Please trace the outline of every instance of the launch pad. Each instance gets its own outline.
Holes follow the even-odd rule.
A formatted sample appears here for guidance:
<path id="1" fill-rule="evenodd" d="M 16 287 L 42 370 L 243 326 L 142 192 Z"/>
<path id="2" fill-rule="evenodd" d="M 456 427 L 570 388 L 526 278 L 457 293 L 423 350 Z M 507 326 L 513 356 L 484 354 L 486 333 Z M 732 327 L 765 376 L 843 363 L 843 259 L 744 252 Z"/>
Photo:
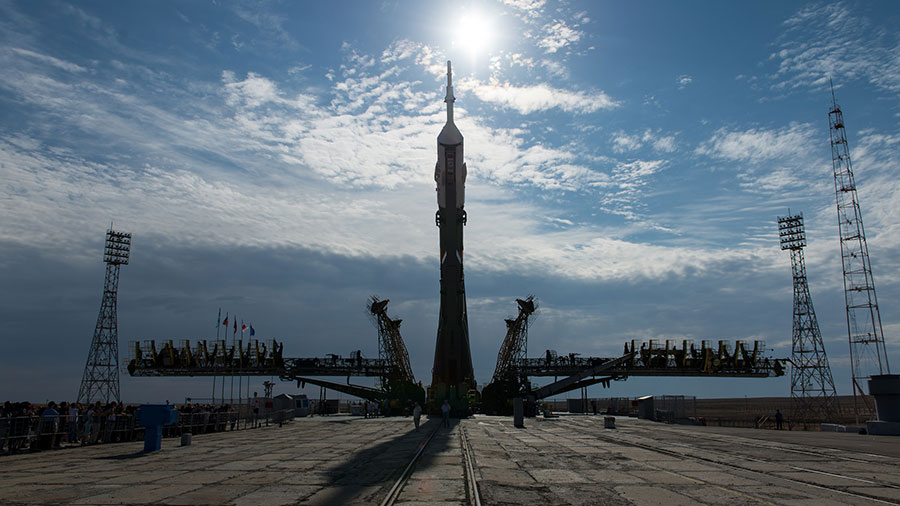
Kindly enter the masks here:
<path id="1" fill-rule="evenodd" d="M 79 449 L 5 456 L 0 477 L 0 504 L 143 504 L 166 505 L 207 504 L 247 505 L 264 504 L 432 504 L 675 505 L 768 504 L 772 505 L 825 504 L 884 505 L 900 502 L 897 461 L 900 456 L 900 439 L 851 434 L 680 426 L 616 417 L 616 429 L 604 429 L 603 416 L 573 416 L 528 421 L 528 431 L 516 430 L 508 418 L 483 416 L 455 421 L 450 428 L 432 432 L 440 420 L 430 420 L 416 433 L 409 418 L 320 417 L 299 419 L 284 426 L 194 436 L 192 446 L 179 447 L 176 439 L 163 439 L 163 451 L 142 455 L 140 442 L 99 445 Z M 419 458 L 404 476 L 412 459 L 428 438 Z M 403 477 L 392 501 L 386 500 Z"/>
<path id="2" fill-rule="evenodd" d="M 659 343 L 655 341 L 625 343 L 623 355 L 608 357 L 579 357 L 577 352 L 561 356 L 549 349 L 542 358 L 527 357 L 527 329 L 537 307 L 533 297 L 518 300 L 519 315 L 507 321 L 508 332 L 501 346 L 492 382 L 478 391 L 471 356 L 463 263 L 463 232 L 468 217 L 465 208 L 465 184 L 468 170 L 464 159 L 464 138 L 454 122 L 454 101 L 451 63 L 447 61 L 446 122 L 437 138 L 437 160 L 434 171 L 438 207 L 434 221 L 439 229 L 440 307 L 431 382 L 426 391 L 414 378 L 407 350 L 399 331 L 401 320 L 386 316 L 387 301 L 372 297 L 368 304 L 373 322 L 378 329 L 378 359 L 365 358 L 360 350 L 345 358 L 338 355 L 303 358 L 283 358 L 282 343 L 234 340 L 199 341 L 193 347 L 185 340 L 177 348 L 172 341 L 163 342 L 158 349 L 154 340 L 132 345 L 134 355 L 127 369 L 134 376 L 274 376 L 303 385 L 309 383 L 370 400 L 388 403 L 391 408 L 410 409 L 413 402 L 423 403 L 428 413 L 438 414 L 444 401 L 450 402 L 453 417 L 477 412 L 510 413 L 514 398 L 536 400 L 597 384 L 609 387 L 610 382 L 636 376 L 767 377 L 784 375 L 785 361 L 764 356 L 761 340 L 749 346 L 738 340 L 732 349 L 729 343 L 703 341 L 699 347 L 688 341 Z M 377 388 L 350 384 L 350 376 L 379 377 Z M 555 377 L 554 382 L 539 388 L 532 385 L 529 377 Z M 347 383 L 327 381 L 320 377 L 347 377 Z"/>

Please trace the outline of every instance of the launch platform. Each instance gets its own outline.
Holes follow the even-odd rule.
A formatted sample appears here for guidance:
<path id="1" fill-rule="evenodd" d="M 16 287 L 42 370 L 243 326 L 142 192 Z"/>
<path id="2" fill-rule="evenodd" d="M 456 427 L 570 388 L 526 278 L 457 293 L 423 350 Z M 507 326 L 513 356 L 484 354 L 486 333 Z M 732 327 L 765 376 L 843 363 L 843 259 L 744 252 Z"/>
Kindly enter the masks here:
<path id="1" fill-rule="evenodd" d="M 142 443 L 121 443 L 0 457 L 0 504 L 228 504 L 232 505 L 327 504 L 360 504 L 451 505 L 478 504 L 605 505 L 879 505 L 900 503 L 900 438 L 847 434 L 670 425 L 617 416 L 614 429 L 604 428 L 604 416 L 566 415 L 554 419 L 527 419 L 525 429 L 516 429 L 508 417 L 477 416 L 451 422 L 450 428 L 441 428 L 439 419 L 430 419 L 416 432 L 409 417 L 369 419 L 346 416 L 303 418 L 284 425 L 235 432 L 194 435 L 193 445 L 181 447 L 176 439 L 166 439 L 160 452 L 142 454 Z"/>

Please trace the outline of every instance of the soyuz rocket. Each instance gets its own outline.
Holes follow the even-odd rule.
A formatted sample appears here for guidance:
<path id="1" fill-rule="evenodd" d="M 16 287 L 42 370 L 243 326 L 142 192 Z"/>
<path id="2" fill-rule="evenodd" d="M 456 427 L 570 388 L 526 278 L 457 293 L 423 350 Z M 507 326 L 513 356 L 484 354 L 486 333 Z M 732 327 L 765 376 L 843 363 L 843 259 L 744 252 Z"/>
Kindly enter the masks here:
<path id="1" fill-rule="evenodd" d="M 463 137 L 453 121 L 453 104 L 455 100 L 452 87 L 451 62 L 447 61 L 447 91 L 445 101 L 447 105 L 447 121 L 437 139 L 437 160 L 434 177 L 436 183 L 438 210 L 435 217 L 440 237 L 440 288 L 441 302 L 433 371 L 432 387 L 439 403 L 441 398 L 464 398 L 468 389 L 475 388 L 475 384 L 469 339 L 463 268 L 463 229 L 467 217 L 464 209 L 465 183 L 467 171 L 463 155 Z"/>

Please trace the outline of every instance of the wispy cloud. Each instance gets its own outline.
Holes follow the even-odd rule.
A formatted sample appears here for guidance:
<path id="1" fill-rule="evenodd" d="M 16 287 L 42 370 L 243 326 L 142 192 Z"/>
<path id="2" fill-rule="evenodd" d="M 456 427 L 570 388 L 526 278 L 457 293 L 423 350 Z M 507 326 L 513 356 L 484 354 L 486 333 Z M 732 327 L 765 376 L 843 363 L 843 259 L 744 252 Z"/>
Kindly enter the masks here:
<path id="1" fill-rule="evenodd" d="M 544 49 L 544 53 L 552 54 L 580 40 L 584 34 L 581 30 L 567 25 L 565 21 L 557 19 L 548 24 L 543 27 L 543 33 L 541 38 L 538 42 L 538 46 Z"/>
<path id="2" fill-rule="evenodd" d="M 675 79 L 679 89 L 683 89 L 691 83 L 692 83 L 693 79 L 691 76 L 684 74 Z"/>
<path id="3" fill-rule="evenodd" d="M 812 146 L 816 146 L 819 140 L 816 136 L 816 131 L 810 123 L 794 123 L 779 129 L 752 128 L 745 130 L 738 130 L 730 131 L 724 128 L 717 130 L 711 138 L 701 143 L 695 151 L 698 154 L 726 160 L 756 163 L 779 159 L 793 159 L 799 155 L 805 155 L 809 153 Z"/>
<path id="4" fill-rule="evenodd" d="M 894 92 L 900 91 L 900 38 L 896 31 L 887 32 L 874 26 L 870 20 L 854 14 L 849 5 L 843 2 L 826 4 L 816 3 L 803 8 L 784 22 L 785 32 L 775 43 L 780 47 L 770 55 L 770 60 L 778 62 L 778 70 L 770 76 L 775 89 L 795 89 L 801 87 L 823 88 L 827 86 L 830 78 L 834 78 L 838 87 L 848 80 L 863 79 L 881 88 Z"/>
<path id="5" fill-rule="evenodd" d="M 620 130 L 614 133 L 611 139 L 612 147 L 613 151 L 620 154 L 632 151 L 636 151 L 646 145 L 651 146 L 654 151 L 666 153 L 675 152 L 677 148 L 674 135 L 661 135 L 660 130 L 645 129 L 643 133 L 628 134 Z"/>
<path id="6" fill-rule="evenodd" d="M 39 53 L 25 49 L 19 48 L 11 48 L 10 51 L 29 58 L 39 62 L 48 64 L 54 67 L 71 72 L 86 72 L 88 68 L 48 55 Z"/>
<path id="7" fill-rule="evenodd" d="M 602 91 L 589 92 L 562 90 L 543 83 L 529 86 L 516 86 L 509 83 L 485 83 L 472 79 L 463 79 L 459 85 L 460 90 L 471 90 L 478 99 L 515 110 L 522 114 L 527 114 L 557 108 L 564 111 L 583 114 L 619 107 L 620 103 Z"/>

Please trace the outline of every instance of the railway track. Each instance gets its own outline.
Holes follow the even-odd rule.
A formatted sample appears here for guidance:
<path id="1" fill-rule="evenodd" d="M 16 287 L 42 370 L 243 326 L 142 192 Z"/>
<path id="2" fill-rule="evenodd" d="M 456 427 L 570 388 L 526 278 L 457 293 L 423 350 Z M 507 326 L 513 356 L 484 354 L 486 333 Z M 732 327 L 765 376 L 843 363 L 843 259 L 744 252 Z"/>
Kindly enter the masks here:
<path id="1" fill-rule="evenodd" d="M 390 489 L 380 506 L 391 506 L 401 501 L 403 496 L 404 488 L 414 474 L 417 464 L 431 442 L 441 429 L 440 425 L 437 425 L 419 446 L 417 450 Z M 464 499 L 470 506 L 481 506 L 480 497 L 475 472 L 474 454 L 469 443 L 465 428 L 459 426 L 458 432 L 462 458 L 463 474 L 465 478 L 466 497 Z"/>
<path id="2" fill-rule="evenodd" d="M 774 460 L 770 460 L 710 447 L 703 444 L 703 440 L 693 439 L 690 445 L 667 440 L 667 449 L 650 443 L 659 441 L 624 431 L 618 432 L 605 431 L 594 424 L 587 421 L 577 421 L 576 424 L 590 432 L 600 440 L 619 445 L 626 445 L 673 457 L 716 465 L 751 474 L 764 476 L 771 482 L 787 482 L 829 491 L 847 498 L 850 504 L 859 504 L 849 498 L 861 499 L 880 504 L 897 505 L 897 503 L 869 494 L 848 490 L 844 487 L 790 477 L 771 471 L 756 469 L 738 463 L 749 462 L 781 465 L 788 471 L 809 473 L 858 483 L 862 486 L 876 486 L 900 490 L 900 486 L 882 481 L 865 479 L 833 472 L 828 472 L 795 465 Z M 725 486 L 709 483 L 717 488 L 765 504 L 774 504 L 763 498 Z M 693 481 L 704 481 L 669 469 L 658 468 L 662 471 L 676 474 Z M 833 457 L 829 452 L 795 451 L 827 458 Z M 710 455 L 702 456 L 678 450 L 696 450 L 698 449 Z M 767 441 L 760 441 L 756 448 L 766 446 Z M 752 442 L 746 441 L 741 444 L 749 447 Z M 733 443 L 719 439 L 717 442 Z M 859 460 L 849 457 L 850 461 Z"/>
<path id="3" fill-rule="evenodd" d="M 765 448 L 775 451 L 799 454 L 865 464 L 877 464 L 892 467 L 900 468 L 900 462 L 893 457 L 863 452 L 833 448 L 821 448 L 820 451 L 811 450 L 798 444 L 769 441 L 738 436 L 711 433 L 703 435 L 705 439 L 732 445 L 739 445 L 758 449 Z M 668 432 L 674 434 L 684 434 L 680 431 L 661 427 L 657 432 Z"/>

